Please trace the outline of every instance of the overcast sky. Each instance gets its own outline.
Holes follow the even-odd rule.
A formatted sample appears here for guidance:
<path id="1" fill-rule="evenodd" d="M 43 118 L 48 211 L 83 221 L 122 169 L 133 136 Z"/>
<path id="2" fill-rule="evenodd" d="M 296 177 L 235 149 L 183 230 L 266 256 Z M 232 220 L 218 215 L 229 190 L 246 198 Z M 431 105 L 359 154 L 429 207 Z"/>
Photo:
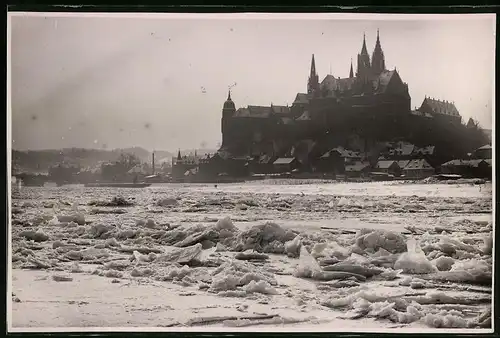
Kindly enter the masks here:
<path id="1" fill-rule="evenodd" d="M 354 61 L 361 48 L 364 31 L 370 55 L 374 47 L 378 27 L 388 69 L 396 67 L 403 80 L 408 83 L 413 107 L 420 105 L 425 95 L 454 102 L 465 120 L 472 116 L 484 127 L 491 128 L 494 84 L 495 17 L 488 15 L 421 17 L 415 15 L 347 17 L 315 15 L 318 19 L 257 19 L 227 18 L 223 19 L 175 18 L 162 15 L 143 15 L 135 18 L 100 15 L 96 17 L 52 13 L 48 16 L 18 15 L 10 17 L 10 42 L 12 127 L 13 149 L 40 149 L 70 147 L 112 148 L 138 146 L 148 149 L 174 150 L 178 148 L 198 147 L 203 143 L 214 148 L 221 139 L 220 122 L 222 106 L 227 96 L 228 87 L 236 82 L 231 95 L 237 107 L 249 105 L 291 104 L 297 92 L 305 92 L 312 53 L 315 54 L 317 68 L 321 81 L 330 71 L 334 76 L 348 77 L 351 57 Z"/>

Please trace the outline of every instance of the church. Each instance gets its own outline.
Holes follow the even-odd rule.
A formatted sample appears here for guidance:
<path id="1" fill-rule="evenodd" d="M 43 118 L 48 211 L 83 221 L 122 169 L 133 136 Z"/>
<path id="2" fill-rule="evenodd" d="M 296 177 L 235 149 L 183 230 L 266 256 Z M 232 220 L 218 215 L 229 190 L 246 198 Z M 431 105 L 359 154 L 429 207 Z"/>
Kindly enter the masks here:
<path id="1" fill-rule="evenodd" d="M 306 148 L 306 153 L 312 152 L 319 156 L 333 147 L 340 146 L 362 152 L 368 152 L 381 142 L 406 140 L 423 147 L 428 139 L 423 138 L 424 132 L 435 134 L 439 132 L 435 125 L 436 121 L 446 124 L 446 129 L 461 124 L 461 116 L 452 102 L 429 99 L 425 99 L 421 108 L 412 111 L 408 84 L 403 81 L 396 68 L 389 71 L 386 67 L 385 58 L 378 30 L 374 49 L 370 58 L 364 35 L 361 50 L 357 56 L 356 73 L 351 59 L 348 77 L 342 78 L 327 74 L 321 82 L 316 66 L 314 53 L 312 57 L 306 93 L 297 93 L 291 106 L 251 106 L 236 109 L 230 92 L 223 106 L 221 123 L 222 141 L 219 153 L 226 158 L 249 158 L 295 156 L 292 152 L 297 152 L 298 148 Z"/>

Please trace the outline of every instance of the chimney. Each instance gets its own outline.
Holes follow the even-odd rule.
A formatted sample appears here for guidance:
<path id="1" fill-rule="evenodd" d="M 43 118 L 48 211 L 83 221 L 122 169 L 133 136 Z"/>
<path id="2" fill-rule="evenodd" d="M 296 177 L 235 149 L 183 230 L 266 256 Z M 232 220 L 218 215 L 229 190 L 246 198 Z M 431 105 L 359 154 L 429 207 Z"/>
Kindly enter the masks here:
<path id="1" fill-rule="evenodd" d="M 153 150 L 152 157 L 152 175 L 155 175 L 155 155 Z"/>

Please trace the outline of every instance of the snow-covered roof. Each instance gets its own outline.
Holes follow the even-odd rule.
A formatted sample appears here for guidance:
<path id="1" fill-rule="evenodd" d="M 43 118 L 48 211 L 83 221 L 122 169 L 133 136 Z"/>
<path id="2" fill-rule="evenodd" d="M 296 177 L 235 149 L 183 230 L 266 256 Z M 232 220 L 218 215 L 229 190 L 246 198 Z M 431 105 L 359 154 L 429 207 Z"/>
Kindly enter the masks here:
<path id="1" fill-rule="evenodd" d="M 433 169 L 433 167 L 424 159 L 416 159 L 409 161 L 409 162 L 404 169 L 407 170 L 412 170 L 429 169 Z"/>
<path id="2" fill-rule="evenodd" d="M 365 169 L 370 167 L 370 164 L 367 162 L 355 162 L 357 163 L 350 164 L 345 166 L 345 171 L 348 172 L 359 172 Z"/>
<path id="3" fill-rule="evenodd" d="M 477 149 L 478 150 L 491 150 L 492 148 L 492 146 L 488 144 L 486 145 L 485 145 Z"/>
<path id="4" fill-rule="evenodd" d="M 378 169 L 386 169 L 390 168 L 394 163 L 398 164 L 394 161 L 390 160 L 382 160 L 377 162 L 376 167 Z"/>
<path id="5" fill-rule="evenodd" d="M 487 161 L 483 159 L 463 160 L 459 159 L 455 159 L 447 162 L 441 165 L 442 167 L 455 166 L 464 166 L 477 167 L 483 162 L 488 164 L 488 162 Z"/>
<path id="6" fill-rule="evenodd" d="M 406 167 L 410 161 L 411 160 L 399 160 L 401 161 L 397 161 L 398 166 L 402 169 Z"/>
<path id="7" fill-rule="evenodd" d="M 289 164 L 291 163 L 296 159 L 292 157 L 293 158 L 279 158 L 275 161 L 274 162 L 273 164 Z"/>

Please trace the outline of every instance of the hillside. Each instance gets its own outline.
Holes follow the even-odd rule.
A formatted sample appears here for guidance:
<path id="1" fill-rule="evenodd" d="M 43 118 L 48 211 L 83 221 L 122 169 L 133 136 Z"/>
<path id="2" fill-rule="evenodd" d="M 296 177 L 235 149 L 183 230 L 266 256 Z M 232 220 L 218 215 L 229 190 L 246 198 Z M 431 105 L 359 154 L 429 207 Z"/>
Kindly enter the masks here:
<path id="1" fill-rule="evenodd" d="M 151 162 L 153 154 L 149 151 L 140 147 L 109 150 L 95 149 L 71 148 L 42 150 L 38 151 L 26 151 L 12 150 L 12 158 L 13 172 L 36 172 L 40 173 L 47 172 L 49 167 L 61 163 L 72 165 L 77 165 L 83 167 L 94 167 L 103 162 L 111 162 L 117 160 L 121 153 L 125 153 L 132 154 L 141 160 L 141 162 Z M 162 150 L 155 150 L 155 157 L 157 161 L 163 161 L 168 160 L 172 157 L 178 154 L 173 152 Z M 196 149 L 198 155 L 203 155 L 206 153 L 214 153 L 216 150 L 208 149 Z M 180 150 L 182 155 L 187 154 L 194 153 L 195 149 Z"/>

